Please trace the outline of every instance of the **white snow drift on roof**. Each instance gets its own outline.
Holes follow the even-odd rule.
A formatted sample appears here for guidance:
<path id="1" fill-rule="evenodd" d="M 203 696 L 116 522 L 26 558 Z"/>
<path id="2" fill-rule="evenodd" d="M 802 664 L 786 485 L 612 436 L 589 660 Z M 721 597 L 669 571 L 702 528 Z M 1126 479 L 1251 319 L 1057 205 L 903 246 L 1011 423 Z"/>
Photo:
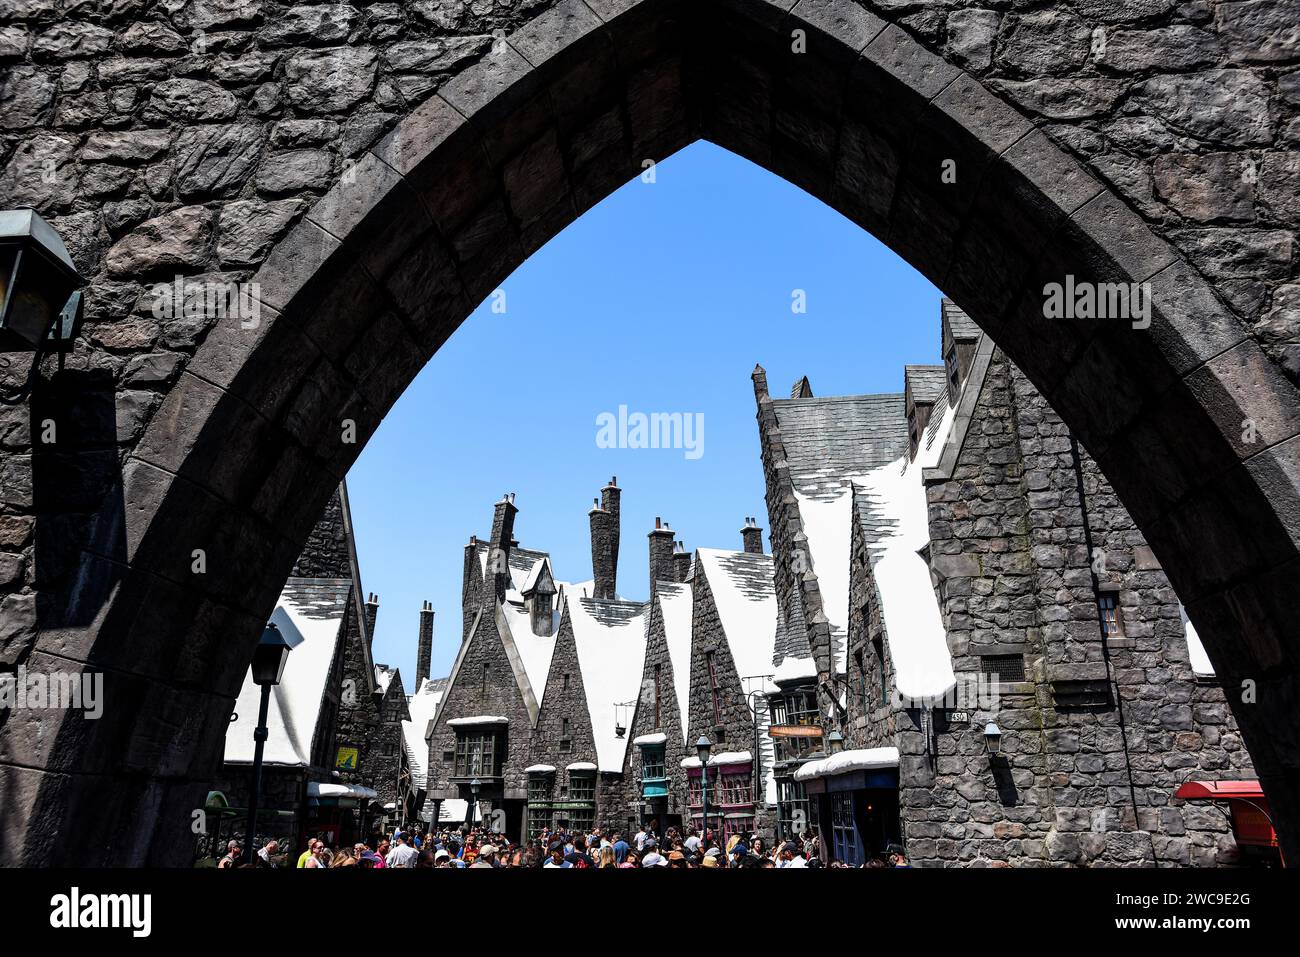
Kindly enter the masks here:
<path id="1" fill-rule="evenodd" d="M 700 548 L 695 554 L 703 564 L 738 676 L 742 679 L 772 675 L 777 619 L 777 604 L 770 556 Z M 747 564 L 763 562 L 766 572 L 765 588 L 751 588 L 726 566 L 728 559 L 739 559 Z M 746 691 L 760 690 L 753 681 L 746 683 Z M 776 691 L 770 682 L 764 682 L 764 690 Z"/>
<path id="2" fill-rule="evenodd" d="M 479 715 L 473 716 L 460 717 L 449 719 L 446 724 L 452 727 L 462 726 L 493 725 L 508 724 L 508 718 L 503 716 Z"/>
<path id="3" fill-rule="evenodd" d="M 420 688 L 407 700 L 410 719 L 402 722 L 403 742 L 412 771 L 413 784 L 420 788 L 426 787 L 429 751 L 426 735 L 445 690 L 428 679 L 422 679 Z"/>
<path id="4" fill-rule="evenodd" d="M 537 635 L 532 630 L 531 617 L 526 609 L 510 602 L 504 602 L 501 607 L 502 613 L 536 700 L 540 707 L 557 639 L 560 614 L 556 605 L 553 609 L 547 633 L 543 635 Z"/>
<path id="5" fill-rule="evenodd" d="M 709 761 L 709 766 L 713 767 L 725 765 L 752 764 L 754 755 L 749 751 L 741 751 L 737 752 L 724 752 L 711 755 Z M 696 768 L 701 766 L 698 756 L 692 756 L 682 760 L 679 765 L 683 768 Z"/>
<path id="6" fill-rule="evenodd" d="M 542 774 L 553 773 L 557 770 L 554 766 L 543 764 L 535 764 L 524 769 L 524 773 L 538 773 Z"/>
<path id="7" fill-rule="evenodd" d="M 590 599 L 574 598 L 566 602 L 571 621 L 601 771 L 622 772 L 627 740 L 616 735 L 615 704 L 636 700 L 639 694 L 646 644 L 645 628 L 648 604 L 633 609 L 622 603 Z M 617 610 L 617 614 L 603 614 L 601 606 Z"/>
<path id="8" fill-rule="evenodd" d="M 862 488 L 876 509 L 898 521 L 878 543 L 883 550 L 873 568 L 898 693 L 907 699 L 935 701 L 948 693 L 956 684 L 944 626 L 928 563 L 917 552 L 929 543 L 926 493 L 921 480 L 922 465 L 919 460 L 907 464 L 905 457 L 867 473 Z"/>
<path id="9" fill-rule="evenodd" d="M 322 580 L 319 584 L 337 597 L 314 606 L 311 600 L 316 590 L 311 580 L 289 579 L 270 618 L 291 647 L 280 684 L 271 688 L 267 721 L 268 735 L 264 750 L 264 764 L 309 767 L 314 736 L 347 602 L 337 599 L 340 588 L 345 596 L 348 585 Z M 226 730 L 224 761 L 234 763 L 252 763 L 254 755 L 254 732 L 257 726 L 261 689 L 253 680 L 250 665 L 234 707 L 236 717 Z"/>
<path id="10" fill-rule="evenodd" d="M 592 762 L 574 762 L 566 765 L 566 771 L 571 772 L 582 772 L 595 771 L 598 769 L 596 764 Z"/>
<path id="11" fill-rule="evenodd" d="M 1215 677 L 1215 672 L 1197 632 L 1187 615 L 1185 610 L 1180 603 L 1180 613 L 1183 623 L 1190 661 L 1195 677 Z"/>
<path id="12" fill-rule="evenodd" d="M 842 493 L 833 499 L 808 497 L 796 489 L 795 494 L 809 552 L 808 558 L 816 576 L 824 613 L 830 626 L 835 654 L 834 666 L 837 673 L 845 673 L 847 665 L 847 627 L 852 521 L 852 486 L 846 483 Z"/>
<path id="13" fill-rule="evenodd" d="M 649 746 L 662 745 L 667 742 L 667 735 L 661 732 L 657 732 L 638 736 L 631 741 L 634 746 Z"/>
<path id="14" fill-rule="evenodd" d="M 815 661 L 810 657 L 800 657 L 786 656 L 776 668 L 773 681 L 779 683 L 811 678 L 815 678 L 817 674 Z"/>
<path id="15" fill-rule="evenodd" d="M 877 747 L 879 748 L 851 750 L 820 759 L 807 762 L 796 771 L 794 776 L 796 781 L 804 781 L 817 778 L 836 775 L 858 770 L 868 770 L 897 767 L 899 763 L 899 750 L 895 747 Z"/>
<path id="16" fill-rule="evenodd" d="M 312 781 L 307 784 L 307 798 L 346 798 L 373 799 L 377 797 L 377 791 L 361 785 L 326 782 L 316 782 Z"/>
<path id="17" fill-rule="evenodd" d="M 692 627 L 692 586 L 683 583 L 656 591 L 663 620 L 665 637 L 673 674 L 673 687 L 678 707 L 682 735 L 688 734 Z"/>

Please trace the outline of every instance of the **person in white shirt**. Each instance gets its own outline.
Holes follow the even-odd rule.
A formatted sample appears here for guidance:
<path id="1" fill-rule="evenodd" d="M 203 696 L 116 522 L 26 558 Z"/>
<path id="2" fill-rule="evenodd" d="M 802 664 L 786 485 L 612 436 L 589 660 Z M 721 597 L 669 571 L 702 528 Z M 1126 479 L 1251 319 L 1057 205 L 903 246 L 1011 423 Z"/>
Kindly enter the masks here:
<path id="1" fill-rule="evenodd" d="M 418 857 L 418 852 L 407 843 L 407 835 L 400 832 L 395 836 L 395 842 L 385 859 L 386 867 L 405 868 L 413 867 L 415 861 Z"/>
<path id="2" fill-rule="evenodd" d="M 807 861 L 801 856 L 799 849 L 794 842 L 787 842 L 781 848 L 779 854 L 779 862 L 778 867 L 783 868 L 807 868 Z"/>

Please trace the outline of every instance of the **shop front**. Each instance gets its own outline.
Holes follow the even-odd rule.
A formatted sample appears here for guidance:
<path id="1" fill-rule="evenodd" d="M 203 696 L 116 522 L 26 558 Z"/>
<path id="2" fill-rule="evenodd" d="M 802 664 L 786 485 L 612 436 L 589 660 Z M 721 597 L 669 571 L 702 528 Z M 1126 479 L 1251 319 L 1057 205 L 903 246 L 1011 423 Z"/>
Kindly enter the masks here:
<path id="1" fill-rule="evenodd" d="M 361 785 L 311 781 L 307 783 L 306 790 L 303 833 L 307 836 L 321 838 L 332 846 L 348 846 L 358 841 L 367 840 L 382 823 L 383 813 L 375 801 L 377 794 L 373 789 Z"/>
<path id="2" fill-rule="evenodd" d="M 901 844 L 898 797 L 898 749 L 890 747 L 847 751 L 806 762 L 795 772 L 793 782 L 804 789 L 809 825 L 817 834 L 827 863 L 837 861 L 855 867 L 863 866 L 872 857 L 884 855 L 891 844 Z"/>
<path id="3" fill-rule="evenodd" d="M 1284 864 L 1275 828 L 1272 821 L 1270 804 L 1258 780 L 1226 781 L 1185 782 L 1175 791 L 1175 798 L 1191 801 L 1209 801 L 1225 813 L 1230 820 L 1235 841 L 1247 859 L 1264 864 Z"/>
<path id="4" fill-rule="evenodd" d="M 706 767 L 697 757 L 684 759 L 681 763 L 687 774 L 689 814 L 692 826 L 700 830 L 708 827 L 725 844 L 734 833 L 746 838 L 755 831 L 756 821 L 752 752 L 725 752 L 710 758 Z"/>

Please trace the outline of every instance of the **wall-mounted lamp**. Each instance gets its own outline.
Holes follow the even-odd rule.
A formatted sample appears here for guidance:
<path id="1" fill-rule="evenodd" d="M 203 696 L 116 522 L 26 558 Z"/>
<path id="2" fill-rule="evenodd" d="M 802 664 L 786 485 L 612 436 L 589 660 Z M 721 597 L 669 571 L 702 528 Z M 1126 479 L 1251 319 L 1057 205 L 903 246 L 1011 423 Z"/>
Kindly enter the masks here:
<path id="1" fill-rule="evenodd" d="M 991 755 L 996 755 L 1001 753 L 1002 745 L 1002 733 L 1000 728 L 994 722 L 988 722 L 984 729 L 984 737 L 987 752 Z"/>

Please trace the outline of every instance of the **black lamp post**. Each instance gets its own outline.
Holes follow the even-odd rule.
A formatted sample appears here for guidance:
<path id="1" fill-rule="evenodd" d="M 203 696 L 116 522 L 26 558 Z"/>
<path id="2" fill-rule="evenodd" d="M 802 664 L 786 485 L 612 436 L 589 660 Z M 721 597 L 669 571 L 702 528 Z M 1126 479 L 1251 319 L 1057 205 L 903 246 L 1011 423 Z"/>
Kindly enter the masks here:
<path id="1" fill-rule="evenodd" d="M 703 823 L 701 837 L 706 836 L 708 829 L 708 766 L 711 748 L 711 740 L 705 735 L 701 735 L 696 744 L 697 754 L 701 764 L 701 781 L 702 819 Z"/>
<path id="2" fill-rule="evenodd" d="M 481 783 L 479 779 L 476 777 L 471 780 L 470 784 L 471 798 L 468 804 L 466 814 L 466 828 L 467 832 L 471 832 L 473 828 L 473 821 L 477 806 Z"/>
<path id="3" fill-rule="evenodd" d="M 251 669 L 254 682 L 261 687 L 261 693 L 258 723 L 254 733 L 255 747 L 253 770 L 253 780 L 245 844 L 245 853 L 252 856 L 258 809 L 262 784 L 262 771 L 264 746 L 268 736 L 267 722 L 271 687 L 280 684 L 290 647 L 275 624 L 268 622 L 254 653 Z"/>

